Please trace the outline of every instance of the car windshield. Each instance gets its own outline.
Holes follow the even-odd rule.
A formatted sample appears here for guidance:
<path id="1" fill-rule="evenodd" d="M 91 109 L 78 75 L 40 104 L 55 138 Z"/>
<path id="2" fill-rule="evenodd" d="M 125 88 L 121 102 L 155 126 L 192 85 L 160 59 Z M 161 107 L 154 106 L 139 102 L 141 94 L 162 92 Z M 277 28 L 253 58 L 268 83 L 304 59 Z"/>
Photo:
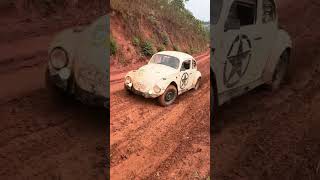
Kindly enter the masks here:
<path id="1" fill-rule="evenodd" d="M 171 67 L 175 69 L 178 69 L 179 67 L 179 62 L 180 62 L 178 58 L 172 56 L 160 54 L 155 54 L 151 59 L 149 62 L 149 64 L 160 64 L 165 65 Z"/>
<path id="2" fill-rule="evenodd" d="M 211 14 L 210 21 L 213 25 L 217 24 L 217 23 L 219 19 L 223 3 L 223 0 L 214 0 L 210 2 L 212 3 L 211 8 L 212 6 L 211 10 Z"/>

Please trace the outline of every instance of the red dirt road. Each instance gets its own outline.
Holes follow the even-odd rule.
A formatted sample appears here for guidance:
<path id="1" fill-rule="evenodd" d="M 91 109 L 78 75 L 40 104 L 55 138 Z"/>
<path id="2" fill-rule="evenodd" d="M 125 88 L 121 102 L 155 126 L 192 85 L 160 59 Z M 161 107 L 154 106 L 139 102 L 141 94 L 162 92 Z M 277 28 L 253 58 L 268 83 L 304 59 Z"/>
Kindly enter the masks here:
<path id="1" fill-rule="evenodd" d="M 81 180 L 94 179 L 106 179 L 107 175 L 106 136 L 106 114 L 105 109 L 101 110 L 91 109 L 72 100 L 54 100 L 45 87 L 44 75 L 46 64 L 47 48 L 55 33 L 65 28 L 51 22 L 14 17 L 10 17 L 3 16 L 0 21 L 0 30 L 1 34 L 0 45 L 0 80 L 1 84 L 0 93 L 0 179 L 16 180 L 27 179 L 41 180 L 66 179 L 77 179 Z"/>
<path id="2" fill-rule="evenodd" d="M 209 176 L 210 151 L 210 136 L 209 132 L 210 124 L 210 89 L 209 52 L 206 52 L 196 58 L 198 62 L 198 67 L 203 76 L 201 86 L 198 91 L 191 90 L 178 97 L 175 103 L 168 107 L 163 107 L 159 106 L 156 100 L 148 99 L 134 95 L 129 95 L 123 88 L 123 78 L 125 74 L 130 69 L 125 69 L 111 74 L 111 93 L 110 97 L 111 109 L 111 120 L 110 124 L 111 134 L 111 179 L 190 179 L 205 178 Z"/>

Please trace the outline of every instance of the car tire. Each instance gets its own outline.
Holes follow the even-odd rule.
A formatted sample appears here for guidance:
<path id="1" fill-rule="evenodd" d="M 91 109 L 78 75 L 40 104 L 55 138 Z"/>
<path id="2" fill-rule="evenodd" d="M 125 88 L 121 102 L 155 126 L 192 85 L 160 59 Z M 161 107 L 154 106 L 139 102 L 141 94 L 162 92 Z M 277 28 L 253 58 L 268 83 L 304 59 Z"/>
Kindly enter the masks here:
<path id="1" fill-rule="evenodd" d="M 211 111 L 210 115 L 210 119 L 211 129 L 210 127 L 211 134 L 213 134 L 219 132 L 222 128 L 222 122 L 218 117 L 217 119 L 218 113 L 218 98 L 216 82 L 214 78 L 215 78 L 213 74 L 212 72 L 211 77 L 213 77 L 213 80 L 211 80 L 210 97 L 211 95 L 210 102 L 210 111 Z"/>
<path id="2" fill-rule="evenodd" d="M 173 85 L 169 85 L 165 91 L 162 95 L 158 97 L 158 100 L 161 106 L 168 106 L 172 104 L 175 100 L 178 94 L 177 88 Z"/>
<path id="3" fill-rule="evenodd" d="M 45 85 L 50 97 L 54 103 L 61 103 L 67 99 L 68 97 L 69 99 L 67 92 L 66 92 L 59 88 L 50 80 L 50 76 L 49 69 L 46 69 L 45 76 Z"/>
<path id="4" fill-rule="evenodd" d="M 279 61 L 276 67 L 272 77 L 271 90 L 274 91 L 278 90 L 283 83 L 286 77 L 287 72 L 288 68 L 289 60 L 289 53 L 288 51 L 284 51 L 280 57 Z"/>
<path id="5" fill-rule="evenodd" d="M 124 85 L 124 88 L 125 90 L 128 95 L 132 95 L 134 93 L 125 86 L 127 85 Z"/>
<path id="6" fill-rule="evenodd" d="M 200 86 L 200 82 L 201 78 L 198 78 L 198 79 L 195 85 L 194 89 L 197 90 L 198 90 Z"/>

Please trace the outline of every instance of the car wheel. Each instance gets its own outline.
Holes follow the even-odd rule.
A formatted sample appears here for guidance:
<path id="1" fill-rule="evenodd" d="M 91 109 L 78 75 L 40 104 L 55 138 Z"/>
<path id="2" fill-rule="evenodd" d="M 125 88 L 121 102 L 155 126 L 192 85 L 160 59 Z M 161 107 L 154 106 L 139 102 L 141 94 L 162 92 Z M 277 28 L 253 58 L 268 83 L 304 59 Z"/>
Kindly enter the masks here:
<path id="1" fill-rule="evenodd" d="M 222 122 L 217 118 L 218 112 L 218 100 L 217 89 L 215 81 L 211 81 L 210 96 L 211 96 L 210 101 L 210 107 L 211 111 L 210 116 L 211 122 L 210 124 L 212 125 L 211 130 L 210 128 L 212 134 L 220 131 L 222 127 Z"/>
<path id="2" fill-rule="evenodd" d="M 196 90 L 198 90 L 200 86 L 200 82 L 201 78 L 198 78 L 198 79 L 194 88 Z"/>
<path id="3" fill-rule="evenodd" d="M 168 106 L 172 104 L 175 100 L 177 96 L 178 92 L 176 87 L 172 85 L 169 85 L 163 94 L 158 98 L 160 105 L 164 106 Z"/>
<path id="4" fill-rule="evenodd" d="M 64 101 L 68 96 L 66 92 L 56 86 L 50 79 L 49 69 L 46 69 L 45 78 L 45 85 L 50 97 L 54 103 L 60 103 Z"/>
<path id="5" fill-rule="evenodd" d="M 272 80 L 271 87 L 272 91 L 278 90 L 283 82 L 286 76 L 288 67 L 289 59 L 289 54 L 286 50 L 280 57 L 280 59 L 277 65 L 273 75 Z"/>
<path id="6" fill-rule="evenodd" d="M 124 85 L 124 88 L 127 93 L 127 94 L 132 95 L 134 93 L 125 86 L 127 85 Z"/>

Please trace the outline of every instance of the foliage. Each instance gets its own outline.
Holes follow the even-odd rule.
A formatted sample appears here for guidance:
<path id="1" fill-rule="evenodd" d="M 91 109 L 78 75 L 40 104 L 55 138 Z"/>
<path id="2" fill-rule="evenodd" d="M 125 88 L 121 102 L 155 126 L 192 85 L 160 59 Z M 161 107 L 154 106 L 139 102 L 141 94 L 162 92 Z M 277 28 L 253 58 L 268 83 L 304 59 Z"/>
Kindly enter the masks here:
<path id="1" fill-rule="evenodd" d="M 160 52 L 165 50 L 165 47 L 163 45 L 160 45 L 157 47 L 157 51 Z"/>
<path id="2" fill-rule="evenodd" d="M 173 50 L 176 51 L 180 51 L 180 47 L 176 45 L 173 45 Z"/>
<path id="3" fill-rule="evenodd" d="M 145 41 L 141 43 L 141 52 L 143 55 L 148 57 L 153 55 L 155 52 L 153 46 L 153 44 L 149 41 Z"/>
<path id="4" fill-rule="evenodd" d="M 166 22 L 171 24 L 175 26 L 177 30 L 182 31 L 189 32 L 203 37 L 201 38 L 207 38 L 206 34 L 206 30 L 204 27 L 202 22 L 194 17 L 190 11 L 185 8 L 185 3 L 189 0 L 140 0 L 138 4 L 136 1 L 127 1 L 111 0 L 111 8 L 123 14 L 127 14 L 139 16 L 146 16 L 153 24 L 157 21 L 162 22 L 160 23 Z"/>
<path id="5" fill-rule="evenodd" d="M 110 41 L 110 53 L 111 55 L 115 55 L 118 49 L 118 47 L 116 42 L 111 36 Z"/>
<path id="6" fill-rule="evenodd" d="M 162 41 L 163 45 L 167 46 L 169 43 L 169 37 L 165 34 L 160 35 L 162 36 Z"/>
<path id="7" fill-rule="evenodd" d="M 140 39 L 138 37 L 134 36 L 132 39 L 132 41 L 133 45 L 137 47 L 140 46 Z"/>

